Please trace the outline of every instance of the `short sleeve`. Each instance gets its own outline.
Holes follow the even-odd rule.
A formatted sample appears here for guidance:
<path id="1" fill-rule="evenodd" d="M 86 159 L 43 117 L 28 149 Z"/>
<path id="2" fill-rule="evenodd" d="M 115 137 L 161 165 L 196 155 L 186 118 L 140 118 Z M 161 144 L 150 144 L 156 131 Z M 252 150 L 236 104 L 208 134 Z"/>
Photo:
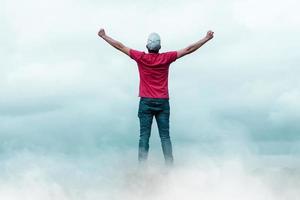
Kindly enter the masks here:
<path id="1" fill-rule="evenodd" d="M 165 56 L 165 60 L 166 59 L 168 63 L 170 63 L 174 62 L 177 58 L 177 51 L 169 51 L 171 52 L 166 52 L 164 56 Z"/>
<path id="2" fill-rule="evenodd" d="M 129 54 L 130 52 L 130 56 L 133 60 L 138 61 L 140 60 L 145 53 L 143 52 L 131 49 L 130 48 Z"/>

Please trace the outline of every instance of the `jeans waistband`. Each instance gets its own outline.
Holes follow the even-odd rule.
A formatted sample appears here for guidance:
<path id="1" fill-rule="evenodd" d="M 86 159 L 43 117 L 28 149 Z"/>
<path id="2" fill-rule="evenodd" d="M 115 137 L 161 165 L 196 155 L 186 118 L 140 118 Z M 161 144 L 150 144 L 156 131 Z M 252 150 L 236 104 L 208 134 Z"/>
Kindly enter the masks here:
<path id="1" fill-rule="evenodd" d="M 144 97 L 139 98 L 142 100 L 148 101 L 146 100 L 153 101 L 151 100 L 160 101 L 167 101 L 170 99 L 168 98 L 154 98 Z"/>

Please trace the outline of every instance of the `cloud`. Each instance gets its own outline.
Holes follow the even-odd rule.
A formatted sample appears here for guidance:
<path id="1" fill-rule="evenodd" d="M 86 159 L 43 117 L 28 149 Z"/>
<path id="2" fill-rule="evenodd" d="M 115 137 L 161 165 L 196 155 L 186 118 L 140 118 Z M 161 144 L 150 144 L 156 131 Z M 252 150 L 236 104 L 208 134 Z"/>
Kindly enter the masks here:
<path id="1" fill-rule="evenodd" d="M 298 89 L 296 90 L 288 91 L 279 96 L 275 104 L 273 111 L 270 113 L 269 118 L 274 124 L 278 128 L 285 125 L 289 124 L 289 128 L 293 130 L 299 130 L 298 122 L 300 118 L 299 112 L 300 108 L 299 100 L 300 98 L 300 94 Z"/>
<path id="2" fill-rule="evenodd" d="M 163 51 L 180 49 L 201 38 L 210 29 L 215 30 L 215 38 L 195 53 L 175 62 L 171 67 L 169 83 L 171 98 L 171 130 L 174 141 L 181 145 L 188 143 L 195 145 L 201 144 L 204 149 L 221 152 L 268 152 L 267 150 L 255 151 L 261 147 L 257 142 L 273 142 L 279 146 L 281 142 L 288 142 L 293 146 L 297 145 L 299 128 L 296 124 L 299 118 L 297 114 L 299 82 L 297 75 L 299 71 L 297 65 L 299 61 L 297 37 L 299 19 L 295 13 L 297 2 L 291 0 L 284 3 L 264 1 L 259 3 L 250 1 L 226 1 L 192 1 L 173 3 L 169 1 L 161 1 L 154 3 L 123 1 L 72 2 L 68 0 L 60 1 L 32 1 L 5 1 L 1 10 L 1 25 L 5 31 L 1 32 L 1 63 L 0 96 L 1 136 L 6 142 L 6 147 L 11 146 L 15 148 L 40 146 L 46 149 L 52 146 L 61 150 L 76 149 L 78 145 L 68 146 L 63 141 L 56 145 L 58 140 L 66 138 L 76 144 L 86 140 L 85 145 L 93 145 L 97 148 L 105 143 L 120 145 L 125 144 L 129 146 L 135 144 L 138 131 L 137 107 L 138 103 L 138 71 L 134 62 L 106 44 L 96 36 L 100 27 L 106 28 L 107 33 L 132 48 L 144 50 L 146 36 L 155 29 L 163 38 Z M 291 152 L 287 144 L 281 152 Z M 280 153 L 274 150 L 277 145 L 271 145 L 269 151 Z M 153 140 L 154 144 L 158 146 L 159 141 Z M 154 136 L 157 130 L 153 128 Z M 45 139 L 42 133 L 47 133 Z"/>
<path id="3" fill-rule="evenodd" d="M 34 1 L 2 0 L 0 8 L 0 169 L 0 196 L 6 200 L 22 199 L 118 199 L 213 199 L 295 199 L 299 197 L 299 116 L 300 107 L 299 80 L 299 30 L 298 0 L 278 1 L 234 1 L 170 1 L 92 1 L 48 0 Z M 148 167 L 145 171 L 137 166 L 137 146 L 139 136 L 138 105 L 138 70 L 134 61 L 112 48 L 97 36 L 97 30 L 103 26 L 109 35 L 134 49 L 145 50 L 145 43 L 148 33 L 155 31 L 160 33 L 164 51 L 181 49 L 203 37 L 209 29 L 215 30 L 215 38 L 196 52 L 173 63 L 170 69 L 169 85 L 171 110 L 170 129 L 175 161 L 175 168 L 168 174 L 162 166 L 163 158 L 155 120 L 153 124 Z"/>
<path id="4" fill-rule="evenodd" d="M 273 1 L 269 0 L 259 1 L 251 1 L 247 0 L 245 1 L 236 1 L 233 5 L 233 13 L 235 14 L 235 18 L 242 24 L 248 28 L 252 30 L 260 30 L 263 35 L 265 31 L 269 32 L 270 31 L 281 31 L 286 29 L 286 28 L 298 31 L 300 30 L 296 28 L 300 23 L 300 18 L 298 14 L 296 9 L 298 2 L 294 0 L 289 0 L 284 3 L 280 1 Z"/>
<path id="5" fill-rule="evenodd" d="M 77 157 L 62 155 L 53 156 L 46 154 L 32 154 L 28 152 L 20 152 L 12 157 L 2 160 L 0 179 L 0 195 L 5 199 L 10 200 L 23 198 L 38 199 L 42 198 L 49 199 L 64 199 L 68 200 L 83 199 L 107 199 L 111 198 L 116 199 L 167 199 L 199 199 L 199 197 L 207 199 L 228 199 L 234 197 L 248 199 L 296 199 L 299 195 L 299 168 L 286 168 L 273 165 L 261 165 L 251 158 L 247 158 L 248 164 L 243 162 L 239 159 L 206 158 L 193 157 L 197 160 L 190 160 L 186 156 L 186 163 L 181 162 L 181 164 L 168 171 L 159 164 L 152 164 L 145 168 L 137 168 L 132 159 L 132 151 L 124 151 L 122 156 L 110 151 L 107 155 L 101 154 L 84 157 Z M 272 158 L 260 158 L 263 160 L 272 161 Z"/>

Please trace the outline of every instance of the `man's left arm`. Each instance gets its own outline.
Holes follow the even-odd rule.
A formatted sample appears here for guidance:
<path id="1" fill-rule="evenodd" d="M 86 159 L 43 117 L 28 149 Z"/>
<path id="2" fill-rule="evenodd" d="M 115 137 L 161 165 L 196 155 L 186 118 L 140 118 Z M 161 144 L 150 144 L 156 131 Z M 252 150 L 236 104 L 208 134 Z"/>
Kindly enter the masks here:
<path id="1" fill-rule="evenodd" d="M 116 40 L 115 40 L 107 35 L 106 34 L 104 30 L 105 29 L 100 29 L 98 33 L 98 35 L 108 43 L 115 48 L 128 55 L 129 57 L 130 55 L 130 48 L 127 47 L 120 42 Z"/>

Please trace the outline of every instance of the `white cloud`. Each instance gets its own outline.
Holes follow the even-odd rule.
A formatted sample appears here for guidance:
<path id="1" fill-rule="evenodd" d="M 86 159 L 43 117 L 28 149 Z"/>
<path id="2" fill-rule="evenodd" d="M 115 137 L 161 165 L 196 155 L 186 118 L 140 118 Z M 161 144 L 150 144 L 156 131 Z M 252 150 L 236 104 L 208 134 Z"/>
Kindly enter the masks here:
<path id="1" fill-rule="evenodd" d="M 0 44 L 0 162 L 0 197 L 9 200 L 24 198 L 34 199 L 109 199 L 113 197 L 133 200 L 142 198 L 175 199 L 233 199 L 297 199 L 299 195 L 299 114 L 300 110 L 299 77 L 299 17 L 298 13 L 299 2 L 295 0 L 279 1 L 259 0 L 227 1 L 170 1 L 96 1 L 44 0 L 38 1 L 2 0 L 0 8 Z M 215 38 L 195 53 L 175 62 L 171 67 L 169 83 L 171 99 L 171 137 L 174 143 L 174 153 L 177 166 L 167 178 L 160 174 L 160 168 L 154 165 L 163 161 L 155 121 L 152 130 L 150 164 L 155 163 L 146 174 L 139 177 L 135 170 L 139 126 L 137 117 L 138 101 L 138 71 L 135 63 L 97 37 L 97 30 L 103 26 L 108 34 L 132 48 L 145 50 L 145 41 L 149 32 L 156 31 L 162 36 L 163 50 L 180 49 L 203 37 L 208 29 L 215 30 Z M 242 157 L 231 161 L 230 157 Z"/>
<path id="2" fill-rule="evenodd" d="M 220 144 L 225 140 L 232 138 L 246 144 L 252 135 L 257 136 L 262 132 L 272 138 L 274 134 L 291 126 L 298 117 L 292 105 L 299 97 L 293 93 L 286 95 L 291 91 L 297 91 L 299 69 L 297 65 L 299 61 L 298 44 L 299 18 L 296 14 L 298 2 L 290 0 L 284 2 L 272 1 L 187 1 L 183 2 L 159 1 L 152 3 L 125 1 L 98 1 L 90 2 L 65 0 L 61 1 L 16 1 L 5 1 L 1 10 L 1 24 L 8 31 L 2 32 L 0 40 L 5 45 L 1 47 L 0 88 L 0 114 L 6 119 L 0 125 L 5 128 L 5 133 L 22 131 L 6 125 L 16 124 L 9 116 L 22 116 L 20 127 L 29 134 L 34 129 L 25 125 L 37 119 L 25 119 L 32 114 L 53 112 L 59 112 L 50 116 L 51 120 L 68 124 L 68 118 L 71 113 L 81 112 L 86 121 L 96 122 L 96 116 L 106 124 L 105 129 L 110 129 L 109 123 L 115 120 L 123 125 L 112 130 L 136 131 L 137 127 L 133 129 L 132 121 L 136 120 L 138 85 L 138 72 L 134 62 L 111 47 L 97 37 L 97 32 L 100 27 L 106 28 L 108 34 L 132 48 L 145 50 L 145 40 L 149 32 L 156 31 L 160 33 L 163 39 L 163 50 L 180 49 L 204 36 L 208 29 L 215 30 L 215 38 L 195 53 L 174 63 L 171 68 L 170 77 L 170 90 L 173 113 L 172 118 L 176 123 L 172 124 L 174 136 L 179 137 L 180 133 L 186 130 L 186 123 L 193 127 L 185 137 L 196 140 L 207 138 L 219 139 Z M 53 124 L 42 121 L 50 118 L 39 118 L 43 125 L 42 130 L 50 130 Z M 83 119 L 74 117 L 71 124 L 78 124 Z M 292 143 L 296 129 L 289 128 Z M 126 115 L 115 116 L 121 109 Z M 277 130 L 275 124 L 283 124 Z"/>
<path id="3" fill-rule="evenodd" d="M 177 200 L 187 198 L 194 200 L 199 199 L 199 197 L 211 200 L 216 199 L 225 200 L 233 198 L 262 200 L 267 199 L 277 200 L 286 199 L 296 200 L 299 195 L 299 171 L 295 168 L 282 168 L 274 166 L 271 158 L 263 157 L 262 160 L 267 161 L 272 163 L 267 167 L 262 165 L 256 165 L 258 160 L 254 160 L 250 158 L 243 158 L 249 162 L 243 163 L 240 159 L 205 158 L 194 160 L 190 160 L 189 163 L 182 164 L 175 167 L 166 174 L 166 170 L 159 165 L 150 165 L 147 169 L 143 168 L 137 169 L 133 163 L 132 156 L 133 152 L 124 151 L 121 157 L 112 152 L 107 155 L 90 156 L 86 158 L 59 155 L 55 157 L 47 155 L 32 154 L 24 152 L 18 154 L 13 158 L 4 160 L 1 166 L 2 172 L 0 176 L 0 193 L 1 197 L 7 200 L 13 200 L 22 198 L 35 200 L 38 199 L 61 199 L 66 200 L 89 199 L 123 199 L 128 200 L 149 199 L 161 199 L 168 200 L 173 199 Z"/>
<path id="4" fill-rule="evenodd" d="M 233 6 L 233 10 L 236 21 L 237 19 L 241 24 L 254 31 L 260 31 L 261 34 L 265 34 L 265 31 L 269 32 L 270 31 L 277 31 L 284 32 L 288 30 L 299 31 L 298 26 L 299 28 L 300 22 L 300 18 L 298 14 L 298 10 L 299 2 L 296 0 L 278 1 L 280 0 L 265 0 L 261 1 L 257 0 L 246 0 L 242 1 L 238 1 L 234 2 Z"/>

